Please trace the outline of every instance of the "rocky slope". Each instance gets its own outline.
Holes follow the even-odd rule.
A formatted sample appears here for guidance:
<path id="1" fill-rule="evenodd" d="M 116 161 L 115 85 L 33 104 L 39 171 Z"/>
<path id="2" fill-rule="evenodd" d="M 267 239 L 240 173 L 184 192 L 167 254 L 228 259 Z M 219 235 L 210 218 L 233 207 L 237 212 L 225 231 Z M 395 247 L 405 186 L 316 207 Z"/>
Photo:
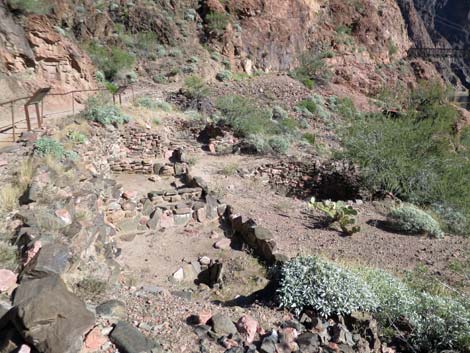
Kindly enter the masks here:
<path id="1" fill-rule="evenodd" d="M 60 33 L 53 20 L 45 16 L 32 16 L 20 18 L 16 17 L 7 6 L 5 0 L 0 0 L 0 16 L 2 20 L 0 24 L 0 87 L 1 85 L 0 101 L 20 97 L 40 87 L 53 86 L 56 92 L 62 92 L 74 89 L 86 89 L 95 87 L 94 74 L 94 69 L 90 60 L 73 39 L 69 39 Z"/>

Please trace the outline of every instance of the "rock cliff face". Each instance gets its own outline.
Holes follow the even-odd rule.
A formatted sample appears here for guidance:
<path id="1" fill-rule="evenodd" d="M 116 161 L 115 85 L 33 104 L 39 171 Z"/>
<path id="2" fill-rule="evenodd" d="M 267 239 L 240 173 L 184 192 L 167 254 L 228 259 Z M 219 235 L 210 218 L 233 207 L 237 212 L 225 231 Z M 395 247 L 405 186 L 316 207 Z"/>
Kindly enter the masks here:
<path id="1" fill-rule="evenodd" d="M 7 7 L 7 0 L 0 0 L 0 85 L 7 88 L 0 93 L 0 99 L 7 99 L 33 90 L 37 87 L 51 85 L 62 91 L 94 87 L 94 68 L 90 60 L 80 47 L 80 43 L 93 39 L 105 45 L 126 45 L 122 36 L 145 32 L 153 32 L 156 41 L 167 48 L 183 48 L 183 59 L 206 52 L 206 48 L 221 53 L 224 61 L 229 62 L 232 70 L 252 72 L 256 70 L 268 72 L 287 71 L 297 67 L 301 53 L 311 50 L 317 53 L 329 53 L 327 63 L 333 74 L 333 82 L 367 94 L 375 93 L 384 84 L 397 81 L 412 84 L 416 75 L 429 78 L 435 74 L 434 68 L 421 61 L 412 62 L 410 67 L 406 61 L 407 50 L 413 46 L 433 46 L 434 44 L 461 47 L 468 43 L 470 3 L 454 0 L 389 0 L 357 0 L 353 1 L 333 0 L 200 0 L 191 0 L 151 2 L 140 0 L 130 3 L 126 1 L 102 2 L 83 0 L 50 1 L 52 10 L 46 15 L 31 15 L 14 13 Z M 436 63 L 442 74 L 453 82 L 464 80 L 468 70 L 462 60 L 452 63 Z M 165 66 L 149 57 L 140 59 L 138 72 L 152 78 L 154 68 Z M 168 66 L 175 65 L 173 56 L 167 59 Z M 219 27 L 219 34 L 213 27 Z"/>
<path id="2" fill-rule="evenodd" d="M 4 0 L 0 0 L 0 60 L 0 101 L 20 96 L 30 92 L 40 87 L 53 86 L 56 92 L 62 92 L 74 89 L 85 89 L 95 87 L 93 75 L 94 71 L 92 63 L 88 57 L 73 40 L 61 35 L 51 19 L 45 16 L 30 16 L 19 19 L 11 14 L 6 5 Z"/>
<path id="3" fill-rule="evenodd" d="M 462 49 L 470 47 L 470 2 L 457 0 L 397 0 L 407 25 L 409 35 L 416 47 L 438 47 Z M 447 60 L 433 60 L 440 73 L 448 80 L 455 85 L 462 85 L 470 88 L 470 62 L 461 58 L 454 58 Z"/>

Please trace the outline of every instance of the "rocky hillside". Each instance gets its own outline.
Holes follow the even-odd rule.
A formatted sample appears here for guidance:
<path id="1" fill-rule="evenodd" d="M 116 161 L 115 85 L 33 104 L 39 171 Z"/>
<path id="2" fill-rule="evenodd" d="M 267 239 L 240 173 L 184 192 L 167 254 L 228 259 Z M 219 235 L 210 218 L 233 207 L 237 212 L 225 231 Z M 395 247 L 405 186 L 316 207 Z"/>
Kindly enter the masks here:
<path id="1" fill-rule="evenodd" d="M 108 79 L 135 79 L 136 73 L 141 80 L 151 82 L 179 81 L 186 75 L 193 73 L 214 78 L 217 73 L 225 70 L 247 73 L 289 71 L 298 66 L 302 54 L 317 55 L 324 57 L 330 70 L 333 82 L 367 94 L 373 94 L 386 84 L 399 81 L 407 85 L 417 79 L 433 76 L 434 68 L 421 61 L 406 62 L 406 51 L 416 42 L 429 42 L 425 28 L 416 36 L 409 24 L 412 17 L 420 18 L 413 7 L 400 9 L 395 0 L 358 0 L 350 3 L 338 0 L 323 1 L 317 0 L 262 1 L 252 0 L 221 2 L 214 0 L 197 1 L 193 0 L 152 2 L 140 0 L 135 2 L 51 1 L 30 2 L 14 0 L 1 0 L 0 7 L 4 19 L 0 28 L 0 70 L 3 87 L 13 87 L 2 94 L 6 98 L 22 90 L 29 91 L 39 86 L 51 85 L 63 91 L 73 88 L 81 89 L 95 86 L 95 70 L 103 71 L 103 63 L 110 60 L 120 60 L 115 69 L 121 74 L 116 76 L 114 72 L 104 72 Z M 91 65 L 90 55 L 95 65 Z M 409 29 L 407 34 L 405 20 Z"/>

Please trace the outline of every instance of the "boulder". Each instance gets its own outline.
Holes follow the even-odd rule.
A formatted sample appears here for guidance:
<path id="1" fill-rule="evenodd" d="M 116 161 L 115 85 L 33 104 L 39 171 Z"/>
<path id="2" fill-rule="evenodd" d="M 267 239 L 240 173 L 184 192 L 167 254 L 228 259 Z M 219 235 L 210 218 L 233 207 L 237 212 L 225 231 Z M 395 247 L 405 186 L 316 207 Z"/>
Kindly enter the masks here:
<path id="1" fill-rule="evenodd" d="M 244 315 L 238 320 L 237 324 L 238 330 L 248 344 L 250 344 L 254 341 L 258 327 L 258 322 L 252 317 L 248 315 Z"/>
<path id="2" fill-rule="evenodd" d="M 119 321 L 115 326 L 113 330 L 110 334 L 110 339 L 117 347 L 121 353 L 135 353 L 150 352 L 157 344 L 143 335 L 139 330 L 130 324 L 123 321 Z"/>
<path id="3" fill-rule="evenodd" d="M 232 334 L 233 335 L 237 333 L 237 328 L 229 317 L 220 313 L 219 313 L 211 317 L 211 322 L 213 330 L 218 336 L 228 335 Z"/>
<path id="4" fill-rule="evenodd" d="M 23 270 L 21 274 L 21 278 L 35 278 L 35 279 L 47 276 L 51 274 L 55 274 L 59 275 L 65 272 L 69 266 L 70 252 L 69 248 L 65 244 L 57 243 L 50 243 L 42 246 L 33 258 L 28 263 Z"/>
<path id="5" fill-rule="evenodd" d="M 13 304 L 14 315 L 12 319 L 14 325 L 25 341 L 34 346 L 38 351 L 46 353 L 66 353 L 79 352 L 83 343 L 83 335 L 93 326 L 95 319 L 94 315 L 88 310 L 83 302 L 74 294 L 67 289 L 63 281 L 58 275 L 53 274 L 39 279 L 23 280 L 16 291 Z"/>
<path id="6" fill-rule="evenodd" d="M 105 317 L 109 317 L 118 318 L 124 319 L 127 318 L 127 311 L 124 303 L 118 300 L 113 299 L 102 303 L 101 304 L 97 306 L 95 310 L 97 315 Z"/>

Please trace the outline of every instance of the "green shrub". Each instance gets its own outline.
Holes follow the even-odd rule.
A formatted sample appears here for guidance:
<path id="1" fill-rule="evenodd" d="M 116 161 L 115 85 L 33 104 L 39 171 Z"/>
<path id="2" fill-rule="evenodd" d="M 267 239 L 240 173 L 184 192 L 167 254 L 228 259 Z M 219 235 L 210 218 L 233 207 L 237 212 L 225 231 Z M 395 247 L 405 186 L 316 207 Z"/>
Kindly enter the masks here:
<path id="1" fill-rule="evenodd" d="M 413 328 L 408 338 L 418 352 L 438 352 L 448 349 L 456 349 L 467 353 L 470 349 L 470 307 L 459 299 L 454 299 L 444 296 L 432 295 L 426 292 L 414 290 L 408 286 L 402 281 L 382 270 L 362 268 L 356 271 L 367 283 L 372 292 L 378 300 L 380 309 L 375 315 L 382 327 L 389 328 L 404 317 L 409 321 Z"/>
<path id="2" fill-rule="evenodd" d="M 445 101 L 445 89 L 428 82 L 409 94 L 407 109 L 400 117 L 393 118 L 382 114 L 355 114 L 349 111 L 345 114 L 347 123 L 339 130 L 345 152 L 339 156 L 351 159 L 361 167 L 363 185 L 375 193 L 391 192 L 408 202 L 428 207 L 434 204 L 444 204 L 447 209 L 451 209 L 465 217 L 468 230 L 470 215 L 470 186 L 466 181 L 470 175 L 470 161 L 464 153 L 455 149 L 455 138 L 453 129 L 456 119 L 456 110 Z"/>
<path id="3" fill-rule="evenodd" d="M 49 155 L 55 158 L 59 159 L 63 157 L 65 152 L 64 146 L 58 141 L 48 137 L 42 137 L 36 141 L 34 145 L 34 149 L 37 154 L 41 156 L 45 156 Z"/>
<path id="4" fill-rule="evenodd" d="M 7 243 L 3 241 L 0 241 L 0 269 L 4 269 L 15 270 L 18 265 L 17 251 L 16 247 Z"/>
<path id="5" fill-rule="evenodd" d="M 274 106 L 272 109 L 272 119 L 277 120 L 275 121 L 280 121 L 289 119 L 289 115 L 282 107 L 278 106 Z"/>
<path id="6" fill-rule="evenodd" d="M 314 134 L 310 133 L 306 133 L 304 134 L 303 135 L 303 139 L 309 143 L 311 145 L 315 145 L 316 137 Z"/>
<path id="7" fill-rule="evenodd" d="M 109 125 L 111 124 L 116 125 L 126 123 L 131 119 L 122 112 L 118 107 L 109 103 L 105 102 L 103 98 L 97 97 L 92 97 L 87 100 L 85 109 L 83 113 L 85 118 L 89 120 L 97 122 L 103 125 Z"/>
<path id="8" fill-rule="evenodd" d="M 210 91 L 203 79 L 198 76 L 190 76 L 185 79 L 183 89 L 183 94 L 187 97 L 191 99 L 198 100 L 205 98 L 209 95 Z"/>
<path id="9" fill-rule="evenodd" d="M 220 35 L 223 34 L 226 28 L 230 21 L 230 17 L 227 13 L 215 12 L 210 12 L 205 18 L 206 24 L 208 29 L 210 33 L 212 33 L 216 35 Z"/>
<path id="10" fill-rule="evenodd" d="M 27 14 L 44 14 L 49 13 L 52 7 L 52 4 L 45 0 L 7 0 L 8 5 L 12 10 Z"/>
<path id="11" fill-rule="evenodd" d="M 379 305 L 376 297 L 370 290 L 367 285 L 358 275 L 312 255 L 311 257 L 297 257 L 285 263 L 280 270 L 280 279 L 278 291 L 280 305 L 299 314 L 305 309 L 312 308 L 325 318 L 335 314 L 348 314 L 354 311 L 375 311 Z"/>
<path id="12" fill-rule="evenodd" d="M 329 200 L 317 202 L 313 196 L 308 204 L 309 208 L 323 212 L 327 216 L 326 220 L 330 226 L 331 225 L 338 224 L 340 228 L 343 233 L 347 235 L 351 235 L 360 231 L 360 226 L 356 225 L 356 220 L 355 216 L 359 213 L 351 207 L 353 206 L 349 206 L 340 201 L 334 202 Z"/>
<path id="13" fill-rule="evenodd" d="M 301 82 L 308 88 L 312 89 L 315 83 L 323 84 L 327 82 L 331 79 L 332 73 L 327 67 L 324 60 L 324 56 L 325 55 L 311 52 L 303 54 L 300 58 L 300 64 L 298 68 L 290 72 L 290 76 L 297 80 Z"/>
<path id="14" fill-rule="evenodd" d="M 135 57 L 126 51 L 118 47 L 108 46 L 103 46 L 96 41 L 92 41 L 86 45 L 86 49 L 92 60 L 96 66 L 104 75 L 107 80 L 112 81 L 120 71 L 132 68 L 135 60 Z"/>
<path id="15" fill-rule="evenodd" d="M 78 131 L 71 131 L 67 134 L 67 138 L 71 141 L 77 144 L 81 144 L 85 143 L 87 139 L 85 134 L 82 133 Z"/>
<path id="16" fill-rule="evenodd" d="M 135 105 L 146 108 L 152 110 L 161 110 L 167 112 L 171 112 L 172 108 L 171 104 L 167 103 L 167 102 L 160 99 L 155 99 L 151 97 L 147 96 L 142 96 L 144 97 L 140 97 L 135 101 Z"/>
<path id="17" fill-rule="evenodd" d="M 288 140 L 285 137 L 281 136 L 273 136 L 269 138 L 269 145 L 274 152 L 279 153 L 285 153 L 288 151 L 290 144 Z"/>
<path id="18" fill-rule="evenodd" d="M 216 78 L 217 80 L 222 82 L 231 80 L 232 78 L 232 72 L 228 70 L 224 70 L 218 73 L 217 72 Z"/>
<path id="19" fill-rule="evenodd" d="M 437 238 L 442 238 L 444 234 L 440 227 L 438 222 L 429 214 L 413 205 L 409 204 L 405 204 L 397 208 L 392 209 L 388 215 L 388 219 L 392 226 L 399 231 L 411 234 L 428 234 Z"/>
<path id="20" fill-rule="evenodd" d="M 304 109 L 313 114 L 317 112 L 317 106 L 315 102 L 311 99 L 304 99 L 297 104 L 297 107 Z"/>

